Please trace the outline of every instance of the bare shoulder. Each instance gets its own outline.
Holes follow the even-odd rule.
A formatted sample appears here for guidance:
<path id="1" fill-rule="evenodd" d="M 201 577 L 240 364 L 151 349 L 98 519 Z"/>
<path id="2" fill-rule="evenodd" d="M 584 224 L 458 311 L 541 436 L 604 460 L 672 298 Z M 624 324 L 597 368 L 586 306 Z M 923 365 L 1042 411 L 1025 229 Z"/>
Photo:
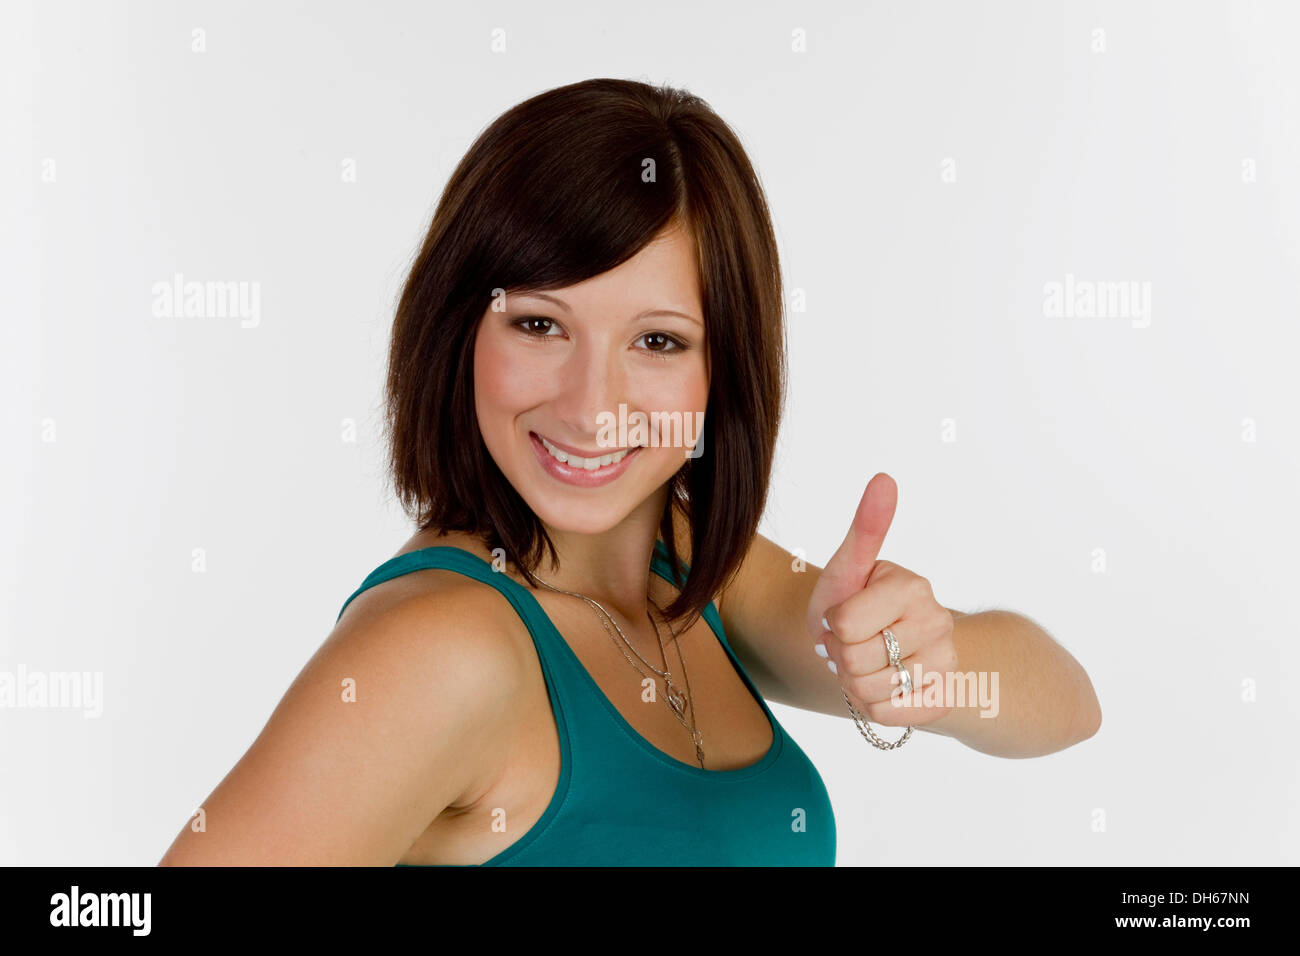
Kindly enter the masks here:
<path id="1" fill-rule="evenodd" d="M 450 570 L 433 568 L 409 573 L 367 589 L 350 603 L 317 655 L 332 653 L 347 659 L 355 657 L 382 660 L 392 655 L 392 663 L 405 663 L 410 668 L 446 667 L 450 659 L 479 668 L 498 668 L 502 679 L 522 673 L 511 663 L 519 660 L 516 643 L 507 622 L 500 593 L 487 585 Z"/>
<path id="2" fill-rule="evenodd" d="M 477 730 L 474 736 L 482 738 L 458 766 L 458 777 L 464 785 L 447 806 L 454 809 L 469 801 L 499 770 L 495 756 L 505 754 L 499 743 L 509 742 L 509 702 L 517 698 L 529 676 L 528 660 L 518 639 L 513 610 L 496 588 L 463 574 L 439 567 L 410 572 L 368 588 L 349 604 L 317 657 L 331 658 L 334 675 L 349 664 L 363 662 L 369 671 L 394 676 L 389 687 L 373 688 L 392 695 L 392 706 L 427 715 L 428 727 L 441 728 L 447 720 Z"/>
<path id="3" fill-rule="evenodd" d="M 406 573 L 368 588 L 352 600 L 341 615 L 329 640 L 353 643 L 357 652 L 383 652 L 388 648 L 408 658 L 413 665 L 445 663 L 440 659 L 450 654 L 459 659 L 471 658 L 481 667 L 499 667 L 502 678 L 524 677 L 523 658 L 515 634 L 513 611 L 496 588 L 456 571 L 439 568 L 428 568 Z M 490 561 L 483 547 L 462 536 L 416 537 L 399 550 L 398 555 L 440 544 L 457 546 Z"/>
<path id="4" fill-rule="evenodd" d="M 410 573 L 372 587 L 356 597 L 289 687 L 253 744 L 202 805 L 208 825 L 203 833 L 186 826 L 160 862 L 185 865 L 392 865 L 443 811 L 473 799 L 498 768 L 513 729 L 507 724 L 527 674 L 513 634 L 502 623 L 500 601 L 492 602 L 484 586 L 453 572 L 433 570 Z"/>

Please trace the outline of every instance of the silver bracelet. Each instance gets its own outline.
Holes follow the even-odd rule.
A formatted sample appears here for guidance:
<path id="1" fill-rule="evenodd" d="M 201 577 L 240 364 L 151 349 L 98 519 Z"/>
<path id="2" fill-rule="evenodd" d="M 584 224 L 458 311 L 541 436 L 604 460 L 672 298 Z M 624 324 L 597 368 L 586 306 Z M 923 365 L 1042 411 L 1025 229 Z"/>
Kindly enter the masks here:
<path id="1" fill-rule="evenodd" d="M 866 723 L 866 718 L 858 712 L 841 686 L 841 693 L 852 717 L 860 733 L 878 749 L 891 750 L 902 746 L 910 737 L 913 727 L 909 725 L 900 739 L 891 743 L 887 742 L 874 733 Z M 900 683 L 905 694 L 911 692 L 912 679 L 901 662 L 900 650 L 895 636 L 887 627 L 882 633 L 887 649 L 890 663 L 900 671 Z"/>
<path id="2" fill-rule="evenodd" d="M 865 723 L 866 719 L 856 710 L 842 689 L 842 694 L 859 732 L 875 746 L 879 749 L 886 750 L 896 749 L 908 740 L 914 727 L 908 726 L 900 739 L 892 743 L 886 742 L 872 731 Z"/>

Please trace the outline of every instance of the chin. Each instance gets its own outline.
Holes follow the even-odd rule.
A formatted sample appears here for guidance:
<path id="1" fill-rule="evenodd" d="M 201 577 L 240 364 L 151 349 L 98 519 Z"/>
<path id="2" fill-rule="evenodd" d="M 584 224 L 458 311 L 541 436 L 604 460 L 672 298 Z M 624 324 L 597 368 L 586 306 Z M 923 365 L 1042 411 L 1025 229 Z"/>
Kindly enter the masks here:
<path id="1" fill-rule="evenodd" d="M 560 532 L 576 534 L 597 535 L 607 532 L 627 518 L 631 510 L 619 510 L 609 507 L 597 507 L 579 502 L 557 506 L 555 501 L 544 502 L 539 507 L 524 499 L 538 518 L 550 529 Z"/>

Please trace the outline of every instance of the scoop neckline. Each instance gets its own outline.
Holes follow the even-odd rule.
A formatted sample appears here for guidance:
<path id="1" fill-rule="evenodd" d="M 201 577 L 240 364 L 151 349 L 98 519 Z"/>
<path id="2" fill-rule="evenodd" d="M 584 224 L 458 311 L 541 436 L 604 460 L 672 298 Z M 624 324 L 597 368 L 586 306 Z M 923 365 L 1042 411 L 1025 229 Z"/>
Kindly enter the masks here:
<path id="1" fill-rule="evenodd" d="M 675 758 L 652 744 L 632 726 L 608 697 L 531 592 L 508 575 L 500 576 L 527 600 L 545 622 L 551 633 L 586 682 L 619 728 L 641 749 L 665 765 L 682 773 L 702 779 L 720 779 L 735 780 L 759 774 L 775 763 L 783 748 L 782 732 L 770 708 L 740 664 L 725 637 L 716 605 L 711 599 L 702 615 L 727 655 L 737 675 L 764 712 L 772 734 L 772 740 L 767 752 L 754 763 L 743 767 L 719 770 L 698 767 Z M 671 571 L 666 558 L 667 550 L 662 540 L 656 539 L 650 568 L 671 584 L 678 586 L 669 575 Z M 459 552 L 498 575 L 489 562 L 472 552 L 454 545 L 434 545 L 397 556 L 395 560 L 425 551 L 448 550 Z M 689 573 L 689 565 L 682 561 L 683 568 Z"/>

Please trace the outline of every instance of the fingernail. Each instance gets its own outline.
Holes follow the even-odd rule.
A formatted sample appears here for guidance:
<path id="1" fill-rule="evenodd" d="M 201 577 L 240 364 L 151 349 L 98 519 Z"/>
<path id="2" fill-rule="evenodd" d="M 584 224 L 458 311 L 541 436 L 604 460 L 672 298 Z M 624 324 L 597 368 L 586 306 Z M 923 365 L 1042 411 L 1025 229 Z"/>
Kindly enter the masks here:
<path id="1" fill-rule="evenodd" d="M 819 642 L 814 645 L 815 652 L 822 658 L 828 658 L 828 653 L 823 643 Z"/>
<path id="2" fill-rule="evenodd" d="M 827 663 L 828 667 L 832 673 L 837 675 L 837 668 L 835 662 L 828 660 Z"/>
<path id="3" fill-rule="evenodd" d="M 826 617 L 822 616 L 821 623 L 824 629 L 825 630 L 830 631 L 831 629 L 827 621 Z"/>

